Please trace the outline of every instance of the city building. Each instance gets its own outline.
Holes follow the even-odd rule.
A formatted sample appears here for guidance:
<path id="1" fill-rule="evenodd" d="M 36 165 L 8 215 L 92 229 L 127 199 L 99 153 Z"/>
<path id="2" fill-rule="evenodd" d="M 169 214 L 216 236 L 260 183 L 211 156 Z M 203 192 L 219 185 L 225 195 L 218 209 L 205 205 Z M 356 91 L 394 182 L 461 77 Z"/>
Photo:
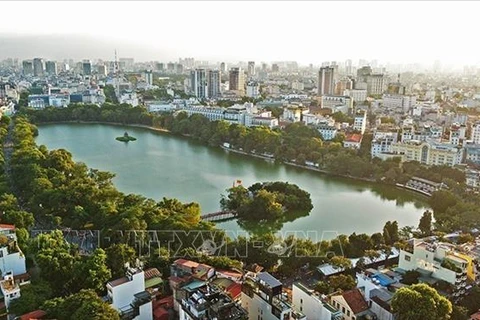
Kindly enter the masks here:
<path id="1" fill-rule="evenodd" d="M 221 94 L 221 74 L 219 70 L 208 70 L 207 75 L 208 96 L 210 98 L 214 98 L 212 99 L 218 98 Z"/>
<path id="2" fill-rule="evenodd" d="M 467 282 L 475 282 L 477 275 L 477 270 L 472 257 L 457 250 L 455 245 L 449 243 L 435 242 L 428 242 L 418 239 L 414 239 L 412 248 L 403 250 L 400 250 L 399 267 L 404 270 L 417 270 L 425 277 L 431 278 L 444 281 L 450 284 L 453 288 L 452 297 L 457 298 L 466 293 Z"/>
<path id="3" fill-rule="evenodd" d="M 216 286 L 209 283 L 188 282 L 180 289 L 181 293 L 177 297 L 179 304 L 179 320 L 202 320 L 206 319 L 227 320 L 248 320 L 249 318 L 246 310 L 245 310 L 239 305 L 225 292 Z"/>
<path id="4" fill-rule="evenodd" d="M 28 75 L 33 75 L 34 70 L 33 67 L 33 61 L 31 60 L 25 60 L 22 62 L 23 74 L 27 76 Z"/>
<path id="5" fill-rule="evenodd" d="M 26 261 L 25 256 L 18 246 L 17 242 L 17 238 L 14 225 L 4 224 L 0 224 L 0 238 L 3 239 L 2 243 L 0 246 L 0 271 L 2 275 L 7 275 L 5 274 L 10 273 L 14 276 L 22 275 L 26 273 Z"/>
<path id="6" fill-rule="evenodd" d="M 360 103 L 365 101 L 367 98 L 367 90 L 365 89 L 346 89 L 343 93 L 344 96 L 347 96 L 352 98 L 354 102 Z"/>
<path id="7" fill-rule="evenodd" d="M 367 93 L 370 95 L 381 95 L 384 91 L 384 75 L 382 74 L 372 74 L 367 77 Z"/>
<path id="8" fill-rule="evenodd" d="M 353 88 L 353 83 L 352 79 L 346 77 L 342 79 L 341 79 L 335 83 L 335 87 L 334 94 L 337 95 L 343 95 L 346 90 L 352 90 Z"/>
<path id="9" fill-rule="evenodd" d="M 273 66 L 272 67 L 271 69 L 272 73 L 278 73 L 280 70 L 279 65 L 275 63 L 271 65 Z"/>
<path id="10" fill-rule="evenodd" d="M 346 148 L 355 149 L 359 149 L 360 147 L 363 136 L 360 134 L 348 134 L 343 142 L 343 147 Z"/>
<path id="11" fill-rule="evenodd" d="M 367 116 L 366 112 L 358 112 L 355 116 L 354 118 L 353 129 L 359 131 L 362 135 L 365 133 L 367 121 Z"/>
<path id="12" fill-rule="evenodd" d="M 457 145 L 463 145 L 464 142 L 466 138 L 466 127 L 465 125 L 461 125 L 457 123 L 455 123 L 450 126 L 449 140 L 450 144 Z"/>
<path id="13" fill-rule="evenodd" d="M 318 95 L 333 95 L 334 93 L 334 81 L 335 71 L 334 67 L 321 67 L 318 74 Z"/>
<path id="14" fill-rule="evenodd" d="M 42 76 L 44 75 L 45 67 L 45 63 L 43 59 L 41 58 L 34 58 L 33 61 L 33 72 L 34 76 Z"/>
<path id="15" fill-rule="evenodd" d="M 225 62 L 221 62 L 220 65 L 220 72 L 225 73 L 227 72 L 227 67 Z"/>
<path id="16" fill-rule="evenodd" d="M 108 282 L 106 286 L 108 299 L 114 309 L 118 311 L 120 314 L 121 319 L 144 320 L 153 320 L 152 299 L 151 293 L 148 292 L 145 287 L 145 276 L 142 270 L 134 268 L 127 268 L 126 274 L 124 277 Z"/>
<path id="17" fill-rule="evenodd" d="M 292 286 L 292 303 L 295 310 L 304 314 L 307 320 L 343 320 L 343 316 L 342 312 L 336 309 L 328 302 L 328 297 L 320 295 L 314 291 L 309 289 L 301 283 L 295 282 Z"/>
<path id="18" fill-rule="evenodd" d="M 245 93 L 245 78 L 243 70 L 237 67 L 235 68 L 230 69 L 229 76 L 229 90 L 236 91 L 242 95 Z"/>
<path id="19" fill-rule="evenodd" d="M 321 101 L 321 108 L 328 108 L 332 110 L 332 113 L 339 112 L 341 112 L 347 114 L 353 107 L 353 99 L 347 96 L 324 95 L 323 96 L 322 94 Z"/>
<path id="20" fill-rule="evenodd" d="M 242 307 L 247 311 L 250 319 L 275 320 L 307 320 L 304 315 L 294 311 L 291 305 L 282 293 L 282 283 L 267 272 L 262 272 L 260 273 L 247 275 L 242 285 L 241 302 Z"/>
<path id="21" fill-rule="evenodd" d="M 321 125 L 317 126 L 317 130 L 319 131 L 322 136 L 322 140 L 328 141 L 333 139 L 336 137 L 337 133 L 337 129 L 335 126 L 324 124 L 319 124 Z"/>
<path id="22" fill-rule="evenodd" d="M 47 75 L 53 76 L 51 75 L 57 75 L 58 70 L 57 67 L 57 62 L 55 61 L 46 61 L 45 67 Z"/>
<path id="23" fill-rule="evenodd" d="M 259 86 L 257 82 L 252 80 L 253 81 L 248 81 L 246 86 L 247 90 L 246 91 L 246 95 L 247 97 L 256 98 L 260 95 L 259 90 Z"/>
<path id="24" fill-rule="evenodd" d="M 302 105 L 304 104 L 291 104 L 285 107 L 284 108 L 282 118 L 287 121 L 298 122 L 302 122 L 303 120 L 303 115 L 309 113 L 309 108 L 304 106 Z"/>
<path id="25" fill-rule="evenodd" d="M 204 69 L 196 69 L 191 71 L 191 84 L 192 92 L 195 96 L 196 97 L 200 99 L 204 99 L 208 97 L 208 87 L 207 83 L 206 70 Z"/>
<path id="26" fill-rule="evenodd" d="M 385 108 L 394 109 L 401 109 L 404 111 L 402 112 L 407 112 L 412 109 L 416 104 L 416 96 L 395 95 L 391 94 L 384 94 L 383 97 L 383 105 Z"/>
<path id="27" fill-rule="evenodd" d="M 85 76 L 90 76 L 92 73 L 92 64 L 90 60 L 83 60 L 82 65 L 82 71 L 81 73 Z"/>
<path id="28" fill-rule="evenodd" d="M 391 147 L 392 153 L 402 155 L 402 161 L 417 161 L 426 165 L 441 165 L 454 166 L 462 162 L 463 154 L 463 150 L 461 147 L 447 143 L 443 143 L 430 140 L 423 141 L 415 140 L 409 140 L 411 141 L 403 142 L 393 143 Z"/>
<path id="29" fill-rule="evenodd" d="M 465 152 L 465 158 L 466 162 L 470 162 L 476 164 L 480 164 L 480 145 L 478 144 L 467 144 L 464 146 Z"/>
<path id="30" fill-rule="evenodd" d="M 9 308 L 12 301 L 20 297 L 21 293 L 19 284 L 15 282 L 13 274 L 9 272 L 5 274 L 2 273 L 4 279 L 0 281 L 0 290 L 2 294 L 3 301 L 7 310 L 7 312 Z"/>
<path id="31" fill-rule="evenodd" d="M 476 121 L 472 126 L 471 131 L 471 135 L 470 139 L 471 139 L 473 144 L 480 144 L 480 121 Z"/>
<path id="32" fill-rule="evenodd" d="M 381 158 L 381 154 L 388 154 L 392 153 L 392 144 L 397 143 L 398 139 L 398 132 L 388 132 L 376 131 L 373 137 L 371 147 L 371 158 L 377 157 Z"/>
<path id="33" fill-rule="evenodd" d="M 105 64 L 101 64 L 97 66 L 97 71 L 98 75 L 103 77 L 106 76 L 107 76 L 108 72 L 107 66 Z"/>
<path id="34" fill-rule="evenodd" d="M 248 64 L 247 69 L 247 73 L 248 77 L 251 77 L 255 76 L 255 62 L 253 61 L 249 61 Z"/>
<path id="35" fill-rule="evenodd" d="M 144 76 L 145 82 L 146 82 L 148 86 L 152 86 L 153 84 L 153 74 L 152 70 L 147 70 L 144 72 Z"/>
<path id="36" fill-rule="evenodd" d="M 401 139 L 402 142 L 407 142 L 412 140 L 419 141 L 433 140 L 434 141 L 440 142 L 443 132 L 443 127 L 428 125 L 422 126 L 418 129 L 411 125 L 407 125 L 402 128 Z"/>
<path id="37" fill-rule="evenodd" d="M 355 320 L 368 315 L 373 316 L 373 313 L 369 309 L 369 307 L 364 297 L 359 289 L 356 288 L 351 290 L 339 293 L 330 297 L 333 307 L 341 311 L 343 315 L 343 320 Z"/>

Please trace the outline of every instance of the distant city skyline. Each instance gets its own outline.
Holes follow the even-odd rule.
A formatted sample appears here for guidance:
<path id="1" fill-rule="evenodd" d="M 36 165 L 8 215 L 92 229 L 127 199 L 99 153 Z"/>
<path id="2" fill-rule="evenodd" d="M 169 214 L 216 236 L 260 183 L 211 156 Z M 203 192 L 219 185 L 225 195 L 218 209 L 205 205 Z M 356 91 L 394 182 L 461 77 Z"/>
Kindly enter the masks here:
<path id="1" fill-rule="evenodd" d="M 382 63 L 406 64 L 419 63 L 425 66 L 432 66 L 437 59 L 444 65 L 452 65 L 459 67 L 466 65 L 480 65 L 480 57 L 475 49 L 476 15 L 480 8 L 480 2 L 360 2 L 205 2 L 201 1 L 179 2 L 93 2 L 42 2 L 2 2 L 2 11 L 14 13 L 4 15 L 0 21 L 0 59 L 15 57 L 26 59 L 40 56 L 49 59 L 71 58 L 76 59 L 113 59 L 113 51 L 117 49 L 120 57 L 132 57 L 139 61 L 174 61 L 181 57 L 193 57 L 198 60 L 219 61 L 296 61 L 303 65 L 313 64 L 318 65 L 325 61 L 344 61 L 351 58 L 357 64 L 359 59 L 371 60 L 375 59 Z M 237 27 L 231 28 L 232 22 Z"/>

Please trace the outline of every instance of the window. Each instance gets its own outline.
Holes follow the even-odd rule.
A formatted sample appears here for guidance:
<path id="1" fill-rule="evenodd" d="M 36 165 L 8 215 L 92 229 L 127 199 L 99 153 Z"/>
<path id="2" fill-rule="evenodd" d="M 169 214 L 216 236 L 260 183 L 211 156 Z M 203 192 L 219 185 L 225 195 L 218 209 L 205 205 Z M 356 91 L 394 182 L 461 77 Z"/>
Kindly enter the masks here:
<path id="1" fill-rule="evenodd" d="M 303 299 L 300 299 L 300 303 L 303 304 Z"/>
<path id="2" fill-rule="evenodd" d="M 346 309 L 345 311 L 345 307 L 342 307 L 342 313 L 344 313 L 345 315 Z"/>
<path id="3" fill-rule="evenodd" d="M 404 258 L 406 261 L 411 261 L 411 257 L 407 255 L 405 255 Z"/>
<path id="4" fill-rule="evenodd" d="M 350 310 L 347 310 L 347 316 L 350 316 Z"/>

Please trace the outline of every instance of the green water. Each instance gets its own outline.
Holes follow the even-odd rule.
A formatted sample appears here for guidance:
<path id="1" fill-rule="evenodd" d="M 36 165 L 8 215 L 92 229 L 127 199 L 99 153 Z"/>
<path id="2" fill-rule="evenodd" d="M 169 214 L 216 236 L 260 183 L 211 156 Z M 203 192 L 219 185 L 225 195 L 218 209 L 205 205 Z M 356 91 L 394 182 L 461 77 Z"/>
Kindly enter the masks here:
<path id="1" fill-rule="evenodd" d="M 319 237 L 332 238 L 336 232 L 341 234 L 360 233 L 372 233 L 381 231 L 385 222 L 389 220 L 397 220 L 400 226 L 411 225 L 417 226 L 425 207 L 424 199 L 417 195 L 397 188 L 334 177 L 231 153 L 222 149 L 207 147 L 190 140 L 144 129 L 95 124 L 57 124 L 40 126 L 37 143 L 46 145 L 50 149 L 65 148 L 73 154 L 74 160 L 84 162 L 90 167 L 108 171 L 115 173 L 114 183 L 119 190 L 126 193 L 136 193 L 158 200 L 164 197 L 173 197 L 185 202 L 199 202 L 203 213 L 218 211 L 220 196 L 234 181 L 240 179 L 247 186 L 259 181 L 270 181 L 279 180 L 293 183 L 310 192 L 314 207 L 308 216 L 300 217 L 290 222 L 261 225 L 253 223 L 247 226 L 241 226 L 233 220 L 217 224 L 219 227 L 232 232 L 264 232 L 268 230 L 287 232 L 313 232 L 307 236 L 313 237 L 315 231 Z M 121 136 L 126 131 L 138 140 L 127 143 L 116 141 L 115 137 Z"/>

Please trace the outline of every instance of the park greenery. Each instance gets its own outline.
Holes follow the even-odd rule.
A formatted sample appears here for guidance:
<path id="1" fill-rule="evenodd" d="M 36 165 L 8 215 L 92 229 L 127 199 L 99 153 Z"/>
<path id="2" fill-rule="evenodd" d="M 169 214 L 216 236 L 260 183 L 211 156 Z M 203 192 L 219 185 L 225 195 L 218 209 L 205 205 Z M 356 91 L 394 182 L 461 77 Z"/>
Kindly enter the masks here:
<path id="1" fill-rule="evenodd" d="M 247 188 L 240 185 L 227 189 L 227 195 L 222 197 L 220 202 L 223 210 L 234 211 L 239 219 L 251 220 L 255 221 L 262 220 L 273 220 L 280 219 L 296 211 L 303 211 L 308 213 L 313 207 L 309 193 L 299 188 L 297 185 L 286 182 L 267 182 L 263 183 L 257 183 Z"/>

